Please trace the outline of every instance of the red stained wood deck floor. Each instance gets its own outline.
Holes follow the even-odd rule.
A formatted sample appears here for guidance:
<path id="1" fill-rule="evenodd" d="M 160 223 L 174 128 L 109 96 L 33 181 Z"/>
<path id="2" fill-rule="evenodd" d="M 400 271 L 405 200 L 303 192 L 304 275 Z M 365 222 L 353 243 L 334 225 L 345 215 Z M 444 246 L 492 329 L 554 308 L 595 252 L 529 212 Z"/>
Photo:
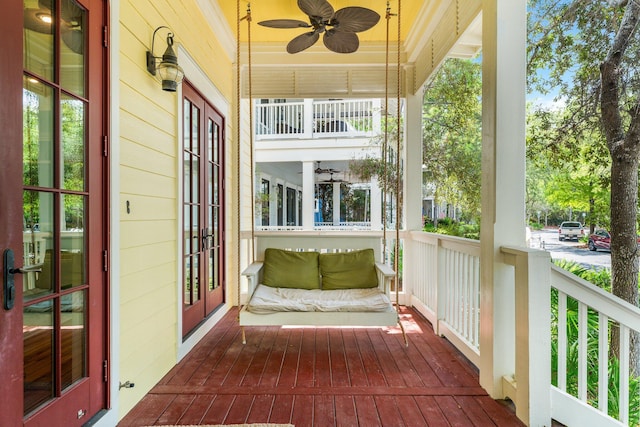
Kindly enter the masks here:
<path id="1" fill-rule="evenodd" d="M 477 372 L 447 340 L 433 334 L 430 324 L 413 309 L 404 308 L 401 317 L 409 338 L 409 346 L 405 348 L 400 328 L 306 328 L 246 327 L 247 345 L 241 343 L 241 332 L 236 320 L 237 311 L 233 310 L 127 414 L 118 425 L 123 427 L 152 425 L 187 424 L 290 423 L 297 427 L 312 426 L 524 426 L 508 407 L 490 398 L 479 385 Z"/>

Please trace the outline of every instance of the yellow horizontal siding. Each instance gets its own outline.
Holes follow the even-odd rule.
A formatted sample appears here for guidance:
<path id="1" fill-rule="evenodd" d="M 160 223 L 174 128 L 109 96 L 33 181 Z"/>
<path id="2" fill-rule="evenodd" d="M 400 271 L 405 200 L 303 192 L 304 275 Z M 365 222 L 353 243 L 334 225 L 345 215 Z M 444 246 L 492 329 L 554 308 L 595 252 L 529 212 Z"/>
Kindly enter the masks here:
<path id="1" fill-rule="evenodd" d="M 123 143 L 121 146 L 121 165 L 135 168 L 162 175 L 169 177 L 177 177 L 177 171 L 176 157 L 159 152 L 149 147 L 134 143 Z"/>
<path id="2" fill-rule="evenodd" d="M 144 138 L 140 138 L 140 123 L 139 119 L 128 112 L 123 110 L 120 115 L 121 124 L 120 128 L 121 134 L 121 138 L 129 142 L 135 141 L 135 143 L 148 147 L 171 156 L 175 156 L 176 146 L 176 140 L 175 136 L 161 130 L 156 127 L 146 127 Z"/>
<path id="3" fill-rule="evenodd" d="M 162 171 L 158 171 L 151 173 L 142 169 L 135 169 L 127 166 L 120 167 L 121 187 L 122 193 L 126 193 L 160 197 L 176 199 L 176 177 L 167 177 Z M 138 165 L 143 168 L 145 165 Z"/>
<path id="4" fill-rule="evenodd" d="M 121 267 L 123 271 L 122 277 L 132 273 L 142 271 L 169 263 L 175 265 L 177 261 L 175 256 L 176 242 L 160 242 L 153 245 L 142 245 L 121 249 Z M 150 279 L 148 284 L 144 281 L 133 285 L 137 286 L 154 286 Z"/>
<path id="5" fill-rule="evenodd" d="M 144 195 L 122 194 L 119 206 L 121 221 L 139 221 L 176 220 L 178 206 L 173 198 L 170 199 L 151 197 Z M 127 212 L 127 200 L 129 203 L 129 212 Z M 176 228 L 174 224 L 174 234 Z"/>
<path id="6" fill-rule="evenodd" d="M 180 262 L 177 250 L 182 244 L 178 221 L 182 188 L 179 164 L 182 154 L 181 142 L 178 138 L 181 121 L 178 115 L 180 101 L 177 94 L 162 91 L 160 82 L 146 71 L 145 52 L 151 48 L 153 30 L 159 26 L 168 26 L 174 32 L 176 48 L 179 44 L 199 66 L 230 105 L 235 92 L 233 64 L 200 12 L 194 0 L 125 0 L 120 3 L 120 44 L 118 50 L 120 82 L 114 82 L 119 88 L 119 136 L 120 166 L 118 172 L 120 180 L 119 206 L 120 220 L 120 276 L 118 280 L 120 288 L 120 379 L 137 383 L 135 388 L 120 390 L 119 417 L 130 410 L 144 395 L 176 363 L 178 342 L 178 312 L 180 308 L 178 274 Z M 154 53 L 160 57 L 166 47 L 166 30 L 158 31 Z M 227 141 L 235 139 L 232 130 L 233 117 L 227 117 Z M 235 192 L 228 190 L 228 205 L 235 205 Z"/>
<path id="7" fill-rule="evenodd" d="M 176 273 L 175 263 L 166 262 L 161 264 L 157 264 L 130 274 L 121 276 L 121 280 L 127 283 L 142 283 L 146 282 L 153 283 L 159 286 L 174 285 Z M 154 286 L 132 286 L 125 286 L 121 291 L 121 300 L 130 302 L 142 297 L 147 297 L 157 291 Z"/>

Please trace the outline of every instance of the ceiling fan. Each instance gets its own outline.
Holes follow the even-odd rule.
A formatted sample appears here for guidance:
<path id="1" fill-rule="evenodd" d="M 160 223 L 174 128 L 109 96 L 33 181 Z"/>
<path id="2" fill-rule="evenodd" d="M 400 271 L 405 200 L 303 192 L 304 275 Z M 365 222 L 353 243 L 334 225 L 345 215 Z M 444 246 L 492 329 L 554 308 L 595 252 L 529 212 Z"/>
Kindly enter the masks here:
<path id="1" fill-rule="evenodd" d="M 312 28 L 312 31 L 299 35 L 290 41 L 287 46 L 287 52 L 291 54 L 300 52 L 308 48 L 318 41 L 321 33 L 323 33 L 323 43 L 330 50 L 337 53 L 353 53 L 359 48 L 359 38 L 355 33 L 364 31 L 369 29 L 378 23 L 381 15 L 370 9 L 356 6 L 343 8 L 336 11 L 326 0 L 297 0 L 298 6 L 309 17 L 309 22 L 291 19 L 277 19 L 258 22 L 259 25 L 274 28 Z"/>
<path id="2" fill-rule="evenodd" d="M 82 30 L 83 22 L 83 16 L 81 8 L 71 1 L 62 8 L 60 24 L 61 24 L 61 37 L 65 45 L 78 54 L 84 54 L 84 43 L 85 35 Z M 54 4 L 53 0 L 38 0 L 38 8 L 26 8 L 24 11 L 24 28 L 35 32 L 48 35 L 54 34 L 55 16 L 53 13 Z"/>
<path id="3" fill-rule="evenodd" d="M 345 182 L 345 180 L 341 179 L 334 179 L 333 176 L 334 172 L 330 172 L 330 179 L 328 180 L 318 181 L 319 184 L 330 184 L 338 182 Z"/>
<path id="4" fill-rule="evenodd" d="M 317 174 L 325 174 L 329 173 L 331 174 L 336 173 L 340 173 L 341 171 L 336 169 L 330 168 L 321 168 L 319 164 L 321 162 L 318 162 L 318 167 L 313 171 Z"/>

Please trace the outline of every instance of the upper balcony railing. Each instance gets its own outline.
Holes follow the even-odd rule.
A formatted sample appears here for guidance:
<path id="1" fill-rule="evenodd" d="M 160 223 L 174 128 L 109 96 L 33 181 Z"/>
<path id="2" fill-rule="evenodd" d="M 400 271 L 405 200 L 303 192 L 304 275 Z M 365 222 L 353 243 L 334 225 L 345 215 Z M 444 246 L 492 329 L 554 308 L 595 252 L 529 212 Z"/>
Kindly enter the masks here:
<path id="1" fill-rule="evenodd" d="M 375 99 L 339 100 L 319 101 L 312 99 L 295 102 L 255 104 L 255 134 L 258 139 L 284 139 L 295 138 L 302 139 L 348 137 L 371 137 L 380 132 L 380 101 Z"/>

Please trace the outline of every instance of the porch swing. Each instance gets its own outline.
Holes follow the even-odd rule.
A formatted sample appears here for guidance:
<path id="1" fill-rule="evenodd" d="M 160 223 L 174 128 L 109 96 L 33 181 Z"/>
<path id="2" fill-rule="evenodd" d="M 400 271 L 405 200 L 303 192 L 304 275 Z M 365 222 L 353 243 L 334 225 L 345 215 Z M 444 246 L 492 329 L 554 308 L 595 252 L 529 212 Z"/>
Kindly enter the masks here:
<path id="1" fill-rule="evenodd" d="M 386 251 L 386 220 L 383 221 L 382 245 L 378 234 L 367 233 L 342 235 L 337 232 L 317 231 L 310 240 L 308 233 L 301 237 L 294 232 L 281 232 L 255 238 L 255 214 L 252 208 L 250 248 L 251 264 L 240 274 L 247 278 L 249 299 L 246 305 L 242 306 L 240 280 L 237 287 L 238 320 L 242 330 L 242 342 L 246 343 L 245 326 L 325 326 L 400 327 L 406 347 L 409 341 L 400 319 L 398 268 L 398 256 L 394 257 L 394 269 L 383 262 Z M 240 0 L 237 0 L 237 47 L 236 51 L 237 91 L 237 141 L 240 141 L 240 22 L 246 20 L 248 24 L 248 97 L 252 100 L 251 49 L 251 11 L 249 2 L 246 15 L 240 18 Z M 386 20 L 385 106 L 387 115 L 389 76 L 389 21 L 392 16 L 398 16 L 397 79 L 397 116 L 400 117 L 400 12 L 401 0 L 398 0 L 398 14 L 392 15 L 387 1 Z M 400 158 L 396 155 L 395 203 L 396 209 L 396 230 L 394 253 L 399 254 L 400 192 Z M 251 205 L 254 206 L 254 149 L 253 132 L 249 132 L 251 159 Z M 385 120 L 382 154 L 386 174 L 387 162 L 388 124 Z M 400 152 L 400 127 L 397 125 L 396 152 Z M 391 283 L 395 283 L 395 307 L 391 300 Z M 237 160 L 237 178 L 240 183 L 241 168 L 239 154 Z M 249 126 L 253 130 L 253 112 L 249 108 Z M 237 230 L 240 243 L 240 219 L 238 214 Z M 383 194 L 383 211 L 386 212 L 386 198 Z M 241 204 L 238 185 L 238 213 Z M 242 256 L 238 242 L 238 259 Z"/>

